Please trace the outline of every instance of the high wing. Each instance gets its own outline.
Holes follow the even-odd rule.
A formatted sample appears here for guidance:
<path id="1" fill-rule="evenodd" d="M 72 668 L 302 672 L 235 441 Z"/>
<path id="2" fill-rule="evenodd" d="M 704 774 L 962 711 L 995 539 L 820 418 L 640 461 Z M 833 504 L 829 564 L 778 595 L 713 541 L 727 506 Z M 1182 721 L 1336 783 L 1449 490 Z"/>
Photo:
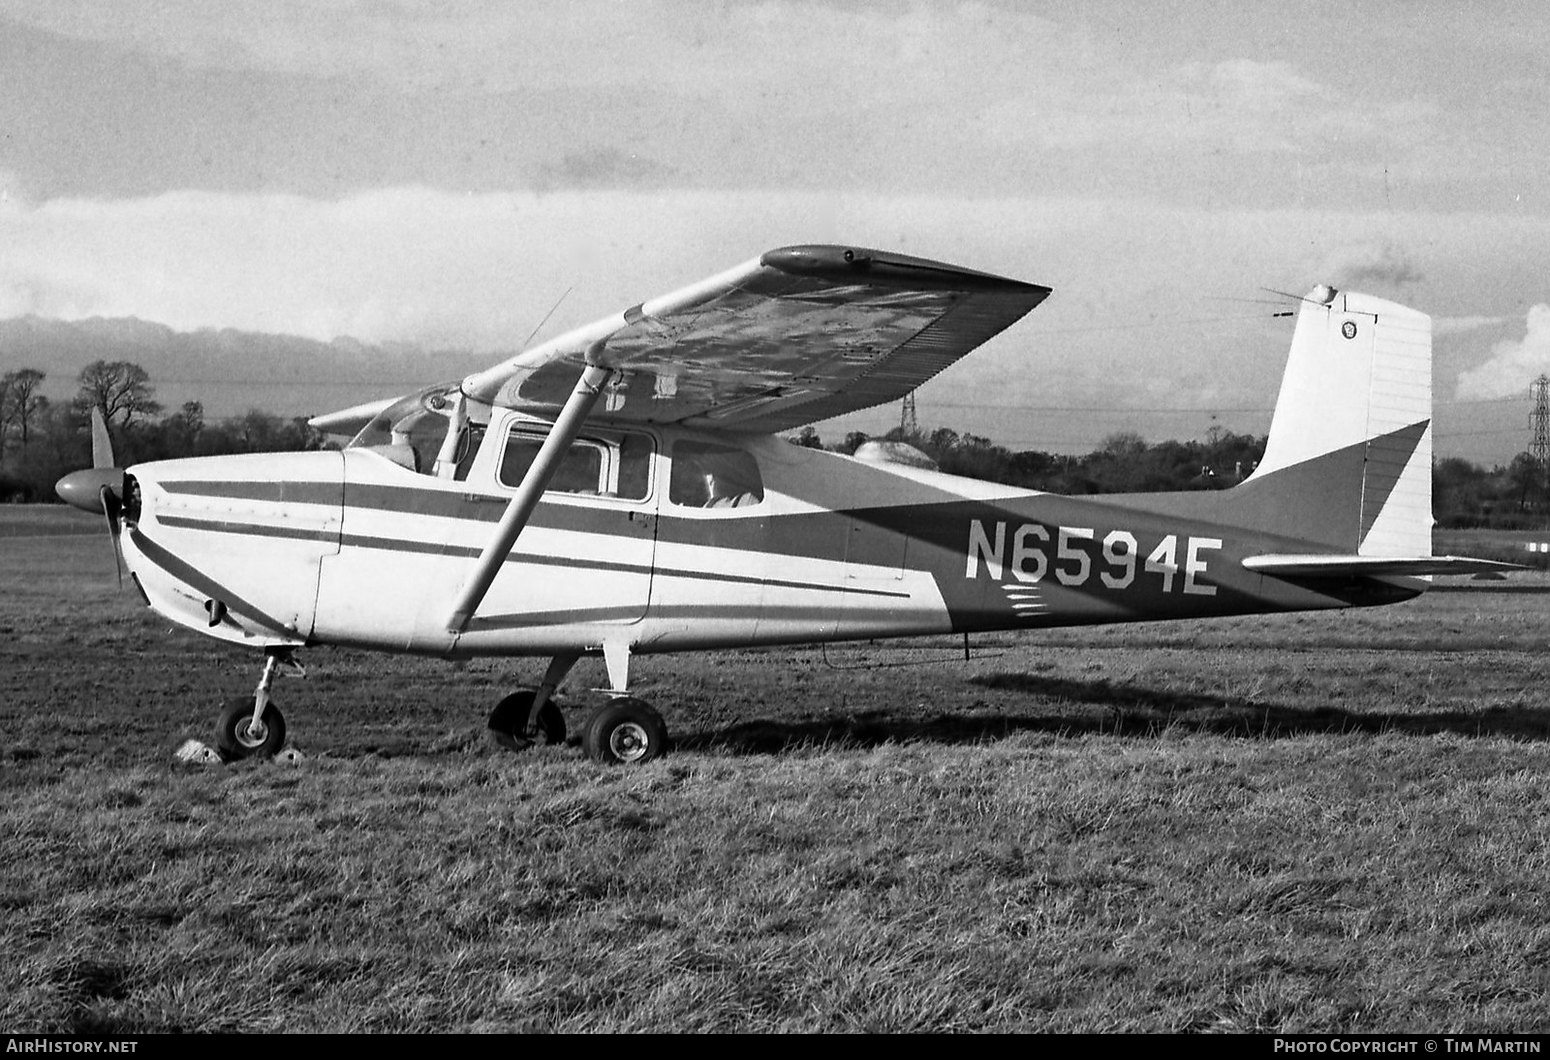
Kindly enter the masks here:
<path id="1" fill-rule="evenodd" d="M 898 399 L 1030 311 L 1051 293 L 1048 288 L 919 258 L 856 248 L 817 245 L 780 248 L 705 280 L 561 335 L 463 380 L 453 416 L 461 415 L 468 401 L 540 414 L 554 423 L 449 609 L 448 632 L 464 632 L 575 437 L 595 409 L 614 422 L 671 423 L 770 433 Z M 425 401 L 448 401 L 448 387 L 434 387 L 418 395 L 356 407 L 309 421 L 330 432 L 410 415 Z"/>
<path id="2" fill-rule="evenodd" d="M 773 432 L 896 400 L 1023 316 L 1051 293 L 1049 288 L 919 258 L 859 248 L 817 245 L 779 248 L 715 276 L 554 338 L 464 380 L 463 391 L 477 401 L 549 415 L 561 408 L 586 365 L 615 370 L 598 410 L 612 419 Z"/>

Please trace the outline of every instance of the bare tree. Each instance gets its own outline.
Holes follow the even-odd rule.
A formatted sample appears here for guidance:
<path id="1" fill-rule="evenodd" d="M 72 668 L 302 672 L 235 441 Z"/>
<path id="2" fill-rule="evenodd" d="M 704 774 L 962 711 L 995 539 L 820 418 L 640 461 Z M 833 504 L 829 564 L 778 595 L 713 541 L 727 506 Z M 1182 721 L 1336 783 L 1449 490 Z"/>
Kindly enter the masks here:
<path id="1" fill-rule="evenodd" d="M 1136 458 L 1146 451 L 1147 444 L 1142 436 L 1134 431 L 1122 430 L 1111 433 L 1103 438 L 1099 451 L 1115 458 Z"/>
<path id="2" fill-rule="evenodd" d="M 128 361 L 99 361 L 87 365 L 78 376 L 80 386 L 75 404 L 84 412 L 96 407 L 101 411 L 107 423 L 128 426 L 136 416 L 150 417 L 161 411 L 162 406 L 153 399 L 154 389 L 149 385 L 147 372 L 140 366 Z"/>
<path id="3" fill-rule="evenodd" d="M 46 374 L 38 369 L 24 368 L 0 376 L 0 450 L 14 429 L 22 448 L 27 447 L 31 427 L 39 410 L 46 404 L 47 399 L 37 392 Z"/>

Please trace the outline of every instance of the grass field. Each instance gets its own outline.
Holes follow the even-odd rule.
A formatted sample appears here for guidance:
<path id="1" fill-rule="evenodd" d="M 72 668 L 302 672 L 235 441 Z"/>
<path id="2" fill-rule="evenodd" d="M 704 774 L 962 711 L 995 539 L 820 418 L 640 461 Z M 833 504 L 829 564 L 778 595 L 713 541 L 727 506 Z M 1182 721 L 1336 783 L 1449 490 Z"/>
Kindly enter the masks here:
<path id="1" fill-rule="evenodd" d="M 489 705 L 542 664 L 446 664 L 321 649 L 304 655 L 312 675 L 276 686 L 301 761 L 209 767 L 174 761 L 183 740 L 210 740 L 218 703 L 251 692 L 258 658 L 174 629 L 114 587 L 111 554 L 95 519 L 65 510 L 0 511 L 0 1031 L 938 1030 L 1456 1032 L 1550 1031 L 1549 576 L 1462 583 L 1390 609 L 976 638 L 968 662 L 959 641 L 641 659 L 639 691 L 665 710 L 676 753 L 639 769 L 600 769 L 573 745 L 513 754 L 492 748 L 482 728 Z M 573 728 L 602 666 L 584 662 L 572 679 Z"/>

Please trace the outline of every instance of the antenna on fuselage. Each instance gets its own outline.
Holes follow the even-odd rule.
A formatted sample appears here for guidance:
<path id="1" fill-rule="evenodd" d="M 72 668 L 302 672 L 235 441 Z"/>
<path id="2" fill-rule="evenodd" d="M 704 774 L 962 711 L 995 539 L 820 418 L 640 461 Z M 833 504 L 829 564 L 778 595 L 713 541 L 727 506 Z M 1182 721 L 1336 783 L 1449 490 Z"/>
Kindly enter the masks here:
<path id="1" fill-rule="evenodd" d="M 524 350 L 528 348 L 533 339 L 557 310 L 574 288 L 573 285 L 564 292 L 529 334 L 521 345 L 520 349 Z"/>

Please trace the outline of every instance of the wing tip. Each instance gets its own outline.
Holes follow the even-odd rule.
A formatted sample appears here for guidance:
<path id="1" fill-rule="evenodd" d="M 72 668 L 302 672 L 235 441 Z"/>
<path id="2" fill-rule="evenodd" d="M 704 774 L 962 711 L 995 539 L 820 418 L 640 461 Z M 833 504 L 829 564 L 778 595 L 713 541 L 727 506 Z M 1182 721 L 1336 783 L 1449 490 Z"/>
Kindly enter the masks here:
<path id="1" fill-rule="evenodd" d="M 841 282 L 863 281 L 867 284 L 908 288 L 1037 293 L 1038 301 L 1049 295 L 1051 288 L 933 260 L 854 246 L 819 244 L 800 244 L 774 249 L 760 256 L 760 264 L 789 274 Z"/>

